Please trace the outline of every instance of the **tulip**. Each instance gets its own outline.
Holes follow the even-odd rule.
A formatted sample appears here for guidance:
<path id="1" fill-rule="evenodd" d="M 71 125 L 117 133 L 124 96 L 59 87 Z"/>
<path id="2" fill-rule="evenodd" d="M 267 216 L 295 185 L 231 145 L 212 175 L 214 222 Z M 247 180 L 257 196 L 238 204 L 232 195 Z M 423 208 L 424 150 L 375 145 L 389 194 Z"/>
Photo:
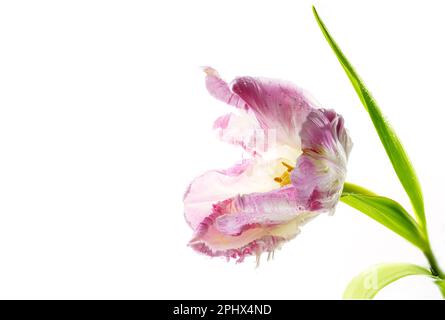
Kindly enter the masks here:
<path id="1" fill-rule="evenodd" d="M 258 261 L 262 253 L 267 252 L 269 257 L 287 241 L 295 237 L 300 231 L 300 226 L 322 213 L 333 213 L 342 191 L 345 179 L 347 161 L 352 145 L 342 117 L 332 110 L 320 108 L 307 92 L 288 82 L 262 78 L 244 77 L 236 78 L 229 86 L 213 68 L 205 67 L 206 85 L 209 93 L 217 99 L 235 107 L 235 112 L 222 116 L 215 121 L 214 126 L 221 140 L 241 146 L 250 156 L 228 169 L 208 171 L 195 179 L 188 187 L 184 196 L 185 218 L 195 234 L 188 245 L 198 252 L 213 257 L 233 258 L 241 263 L 246 256 L 255 255 Z"/>

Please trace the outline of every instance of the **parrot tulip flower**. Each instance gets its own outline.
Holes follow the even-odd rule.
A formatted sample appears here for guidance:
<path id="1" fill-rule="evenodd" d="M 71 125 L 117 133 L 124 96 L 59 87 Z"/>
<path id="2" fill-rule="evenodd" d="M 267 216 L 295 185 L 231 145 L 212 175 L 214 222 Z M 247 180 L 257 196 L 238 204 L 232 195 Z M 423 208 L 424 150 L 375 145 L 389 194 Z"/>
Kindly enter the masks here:
<path id="1" fill-rule="evenodd" d="M 304 223 L 322 213 L 333 213 L 342 191 L 346 173 L 347 160 L 352 144 L 344 125 L 344 119 L 332 110 L 323 109 L 303 90 L 290 83 L 271 79 L 244 77 L 237 78 L 230 85 L 223 81 L 214 69 L 206 67 L 206 85 L 210 95 L 236 108 L 235 112 L 222 116 L 215 121 L 214 126 L 222 140 L 242 147 L 251 156 L 228 169 L 209 171 L 198 177 L 189 185 L 184 196 L 185 218 L 195 234 L 189 244 L 194 250 L 213 257 L 218 256 L 237 259 L 240 263 L 246 256 L 255 255 L 258 259 L 264 251 L 270 255 L 285 242 L 295 237 Z"/>

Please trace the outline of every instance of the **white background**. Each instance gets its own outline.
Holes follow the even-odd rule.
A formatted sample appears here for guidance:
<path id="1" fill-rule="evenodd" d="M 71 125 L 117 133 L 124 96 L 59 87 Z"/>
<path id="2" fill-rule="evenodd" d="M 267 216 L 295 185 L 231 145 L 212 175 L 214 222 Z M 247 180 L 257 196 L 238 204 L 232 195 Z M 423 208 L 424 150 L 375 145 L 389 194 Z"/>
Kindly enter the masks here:
<path id="1" fill-rule="evenodd" d="M 426 262 L 413 246 L 360 213 L 340 203 L 334 216 L 322 216 L 305 226 L 300 235 L 277 252 L 273 261 L 264 263 L 256 270 L 254 257 L 239 265 L 195 254 L 186 244 L 192 233 L 183 219 L 182 195 L 189 182 L 197 175 L 209 169 L 228 167 L 241 158 L 241 150 L 215 141 L 211 128 L 213 120 L 231 109 L 207 95 L 200 66 L 212 65 L 228 80 L 241 75 L 264 76 L 290 80 L 310 91 L 323 106 L 333 108 L 343 115 L 355 145 L 350 158 L 348 179 L 409 205 L 368 118 L 345 75 L 318 28 L 312 14 L 310 1 L 5 1 L 0 4 L 0 298 L 227 298 L 278 299 L 341 298 L 344 288 L 353 276 L 374 264 L 385 262 Z M 432 243 L 439 259 L 445 267 L 444 138 L 445 103 L 443 98 L 445 66 L 444 57 L 445 4 L 441 1 L 314 1 L 322 18 L 366 82 L 400 136 L 414 163 L 423 186 Z M 437 288 L 426 278 L 410 277 L 389 286 L 379 294 L 377 298 L 440 298 Z"/>

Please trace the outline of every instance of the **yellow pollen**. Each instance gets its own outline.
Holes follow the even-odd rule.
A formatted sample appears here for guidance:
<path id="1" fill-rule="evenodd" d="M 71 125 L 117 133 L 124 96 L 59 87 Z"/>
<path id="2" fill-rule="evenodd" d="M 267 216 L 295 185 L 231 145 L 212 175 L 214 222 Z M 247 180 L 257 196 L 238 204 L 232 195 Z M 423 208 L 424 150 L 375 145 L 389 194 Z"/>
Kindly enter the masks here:
<path id="1" fill-rule="evenodd" d="M 291 183 L 291 173 L 294 168 L 294 167 L 284 162 L 281 162 L 283 166 L 284 166 L 288 169 L 279 177 L 275 177 L 274 180 L 275 181 L 280 184 L 281 187 L 285 186 Z"/>
<path id="2" fill-rule="evenodd" d="M 288 172 L 291 172 L 294 168 L 294 167 L 290 165 L 285 162 L 281 162 L 282 164 L 282 165 L 286 167 Z"/>

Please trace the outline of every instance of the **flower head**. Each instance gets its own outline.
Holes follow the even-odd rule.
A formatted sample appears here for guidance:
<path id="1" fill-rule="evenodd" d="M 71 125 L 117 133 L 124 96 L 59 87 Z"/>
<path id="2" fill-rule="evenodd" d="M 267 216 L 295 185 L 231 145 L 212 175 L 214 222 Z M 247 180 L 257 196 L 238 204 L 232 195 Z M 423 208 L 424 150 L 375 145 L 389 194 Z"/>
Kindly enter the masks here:
<path id="1" fill-rule="evenodd" d="M 321 109 L 306 92 L 290 83 L 269 79 L 246 77 L 237 78 L 229 86 L 213 68 L 205 68 L 207 89 L 214 97 L 236 108 L 236 113 L 231 113 L 218 118 L 213 125 L 222 140 L 240 146 L 252 156 L 228 169 L 209 171 L 198 177 L 189 185 L 184 196 L 185 218 L 195 233 L 189 244 L 195 250 L 210 256 L 221 256 L 241 262 L 246 256 L 253 255 L 259 256 L 264 252 L 272 253 L 285 242 L 293 238 L 299 233 L 301 225 L 321 213 L 333 213 L 340 196 L 345 179 L 347 160 L 352 144 L 345 128 L 343 118 L 332 110 Z"/>

